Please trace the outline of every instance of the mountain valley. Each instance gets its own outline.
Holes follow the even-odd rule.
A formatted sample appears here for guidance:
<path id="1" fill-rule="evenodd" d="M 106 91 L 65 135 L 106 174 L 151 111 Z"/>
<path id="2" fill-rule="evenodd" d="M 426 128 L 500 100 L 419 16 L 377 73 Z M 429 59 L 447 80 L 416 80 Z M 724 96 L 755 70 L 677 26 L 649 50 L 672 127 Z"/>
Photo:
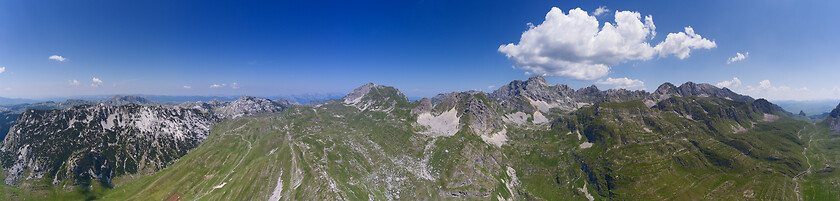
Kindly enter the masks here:
<path id="1" fill-rule="evenodd" d="M 3 141 L 3 177 L 6 184 L 0 196 L 10 200 L 32 199 L 61 200 L 95 199 L 110 200 L 388 200 L 392 199 L 567 200 L 687 200 L 714 199 L 755 200 L 821 200 L 838 198 L 835 166 L 840 162 L 834 142 L 840 140 L 840 106 L 818 123 L 800 120 L 777 105 L 706 84 L 685 83 L 679 86 L 665 83 L 652 93 L 620 89 L 600 90 L 593 86 L 574 90 L 565 85 L 550 85 L 540 76 L 514 81 L 491 93 L 473 91 L 448 93 L 411 102 L 396 88 L 368 83 L 342 98 L 317 105 L 296 105 L 286 101 L 244 97 L 234 101 L 187 102 L 174 106 L 137 103 L 137 97 L 94 104 L 57 103 L 65 109 L 29 109 L 21 113 Z"/>

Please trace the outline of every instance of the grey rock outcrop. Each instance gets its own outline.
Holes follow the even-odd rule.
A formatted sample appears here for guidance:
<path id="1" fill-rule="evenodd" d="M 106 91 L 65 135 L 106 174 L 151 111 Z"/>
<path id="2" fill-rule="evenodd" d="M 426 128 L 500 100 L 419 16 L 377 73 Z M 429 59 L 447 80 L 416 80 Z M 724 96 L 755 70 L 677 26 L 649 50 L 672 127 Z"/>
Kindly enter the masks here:
<path id="1" fill-rule="evenodd" d="M 42 178 L 48 176 L 56 184 L 66 181 L 70 184 L 89 184 L 94 178 L 107 185 L 115 175 L 142 173 L 149 174 L 164 168 L 195 147 L 206 138 L 210 131 L 211 125 L 219 120 L 215 116 L 193 109 L 175 108 L 163 106 L 144 106 L 133 104 L 118 106 L 99 104 L 79 106 L 62 110 L 30 110 L 22 114 L 5 139 L 0 150 L 5 155 L 4 166 L 9 173 L 4 183 L 11 185 L 27 184 L 29 180 Z"/>

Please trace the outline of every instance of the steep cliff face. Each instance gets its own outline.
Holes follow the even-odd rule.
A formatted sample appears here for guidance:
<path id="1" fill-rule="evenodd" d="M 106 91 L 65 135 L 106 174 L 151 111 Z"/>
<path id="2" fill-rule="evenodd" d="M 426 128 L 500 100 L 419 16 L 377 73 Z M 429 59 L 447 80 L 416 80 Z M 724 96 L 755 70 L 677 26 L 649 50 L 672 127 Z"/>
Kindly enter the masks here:
<path id="1" fill-rule="evenodd" d="M 164 168 L 196 146 L 206 138 L 210 131 L 211 125 L 219 120 L 213 115 L 201 112 L 195 109 L 187 109 L 158 106 L 142 106 L 133 104 L 121 106 L 99 105 L 78 106 L 63 110 L 30 110 L 21 114 L 16 125 L 11 129 L 0 148 L 7 156 L 3 166 L 9 171 L 5 183 L 9 185 L 18 185 L 48 177 L 54 185 L 70 180 L 68 184 L 86 184 L 95 178 L 106 184 L 116 175 L 140 173 L 151 173 Z"/>
<path id="2" fill-rule="evenodd" d="M 177 107 L 197 109 L 203 112 L 211 113 L 220 118 L 235 118 L 246 115 L 261 113 L 282 111 L 292 105 L 288 100 L 271 100 L 253 97 L 251 96 L 245 96 L 233 101 L 221 101 L 215 100 L 204 102 L 205 101 L 190 102 L 186 102 L 178 105 Z"/>
<path id="3" fill-rule="evenodd" d="M 396 109 L 397 105 L 405 105 L 409 104 L 408 99 L 405 95 L 395 88 L 393 87 L 378 85 L 372 83 L 368 83 L 353 90 L 352 92 L 341 99 L 342 104 L 355 107 L 362 112 L 366 110 L 373 111 L 390 112 Z"/>
<path id="4" fill-rule="evenodd" d="M 645 103 L 651 105 L 674 96 L 681 97 L 708 97 L 723 98 L 738 101 L 750 103 L 755 100 L 751 97 L 738 94 L 726 88 L 720 88 L 706 83 L 698 84 L 691 82 L 686 82 L 678 87 L 670 83 L 665 83 L 659 86 L 650 96 L 650 97 Z"/>
<path id="5" fill-rule="evenodd" d="M 819 123 L 829 127 L 832 130 L 836 132 L 840 132 L 840 105 L 839 105 L 829 113 L 828 114 L 828 115 Z"/>
<path id="6" fill-rule="evenodd" d="M 246 117 L 225 121 L 217 125 L 207 141 L 165 171 L 138 182 L 119 187 L 103 197 L 109 200 L 141 199 L 164 200 L 175 192 L 185 200 L 276 200 L 281 199 L 346 200 L 618 200 L 687 200 L 711 197 L 742 201 L 746 192 L 772 200 L 791 200 L 795 198 L 793 185 L 768 185 L 754 181 L 791 181 L 791 177 L 807 169 L 807 160 L 801 157 L 805 139 L 796 135 L 807 123 L 780 116 L 771 122 L 769 116 L 778 113 L 767 101 L 744 102 L 723 98 L 694 96 L 684 97 L 676 92 L 662 93 L 675 95 L 648 107 L 642 100 L 645 91 L 599 90 L 595 87 L 566 91 L 544 85 L 538 77 L 527 81 L 516 81 L 493 98 L 482 92 L 474 91 L 447 93 L 406 104 L 399 92 L 388 87 L 370 84 L 359 88 L 345 98 L 314 106 L 293 107 L 277 115 Z M 595 103 L 569 112 L 553 108 L 546 111 L 527 101 L 502 106 L 508 100 L 549 100 L 566 97 Z M 195 190 L 183 191 L 183 185 Z M 531 110 L 517 109 L 517 104 Z"/>
<path id="7" fill-rule="evenodd" d="M 489 97 L 498 101 L 505 108 L 523 111 L 529 113 L 537 111 L 546 112 L 552 108 L 558 108 L 562 110 L 573 110 L 580 107 L 580 100 L 576 99 L 577 95 L 575 91 L 566 85 L 549 86 L 542 76 L 530 77 L 527 81 L 515 80 L 508 84 L 501 87 L 489 95 Z"/>
<path id="8" fill-rule="evenodd" d="M 665 83 L 661 85 L 652 93 L 641 90 L 611 89 L 601 90 L 594 85 L 575 90 L 566 85 L 559 84 L 554 86 L 548 85 L 543 77 L 537 76 L 524 81 L 516 80 L 498 89 L 489 95 L 507 109 L 512 109 L 530 113 L 537 111 L 544 113 L 553 108 L 563 111 L 572 111 L 584 106 L 604 102 L 623 102 L 637 100 L 642 100 L 648 107 L 652 107 L 661 101 L 673 97 L 709 97 L 722 98 L 749 103 L 754 102 L 753 98 L 735 93 L 726 88 L 719 88 L 709 84 L 698 84 L 691 82 L 686 82 L 678 87 L 670 83 Z"/>
<path id="9" fill-rule="evenodd" d="M 4 182 L 9 185 L 25 186 L 43 183 L 70 185 L 87 185 L 94 181 L 109 185 L 112 178 L 120 175 L 137 174 L 146 175 L 159 171 L 172 163 L 205 140 L 214 124 L 225 118 L 234 118 L 252 114 L 281 111 L 291 105 L 288 101 L 280 100 L 273 101 L 254 97 L 245 96 L 235 101 L 218 101 L 185 103 L 178 106 L 169 106 L 154 104 L 139 105 L 133 102 L 126 103 L 123 99 L 110 98 L 109 104 L 84 105 L 61 109 L 42 110 L 32 109 L 23 112 L 17 119 L 5 138 L 1 147 L 3 167 L 8 173 Z"/>

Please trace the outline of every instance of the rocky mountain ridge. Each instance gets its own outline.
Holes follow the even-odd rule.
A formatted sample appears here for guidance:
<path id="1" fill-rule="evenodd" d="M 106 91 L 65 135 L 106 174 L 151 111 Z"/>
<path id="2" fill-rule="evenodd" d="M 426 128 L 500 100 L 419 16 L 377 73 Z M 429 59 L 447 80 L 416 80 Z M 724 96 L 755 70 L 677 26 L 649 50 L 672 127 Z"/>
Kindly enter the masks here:
<path id="1" fill-rule="evenodd" d="M 563 195 L 620 199 L 651 198 L 633 194 L 611 194 L 617 191 L 646 190 L 630 170 L 618 168 L 615 164 L 648 165 L 684 172 L 668 172 L 683 178 L 699 177 L 692 171 L 755 173 L 751 170 L 734 169 L 738 164 L 767 163 L 775 167 L 779 163 L 794 164 L 776 171 L 793 172 L 801 169 L 801 160 L 788 157 L 793 149 L 779 151 L 763 144 L 745 145 L 741 136 L 765 131 L 784 111 L 764 99 L 753 100 L 707 84 L 686 83 L 679 87 L 666 83 L 653 93 L 620 89 L 601 90 L 594 86 L 574 90 L 566 85 L 548 85 L 542 77 L 533 77 L 525 81 L 514 81 L 489 94 L 478 91 L 454 92 L 410 102 L 397 88 L 369 83 L 358 88 L 341 99 L 311 106 L 289 107 L 289 103 L 245 96 L 235 101 L 190 102 L 175 106 L 137 105 L 110 106 L 103 104 L 79 106 L 63 110 L 33 110 L 25 112 L 1 148 L 7 171 L 6 183 L 28 187 L 45 178 L 55 185 L 89 184 L 94 181 L 106 183 L 118 175 L 147 175 L 184 159 L 188 165 L 152 177 L 173 186 L 153 189 L 156 196 L 188 193 L 189 199 L 197 199 L 209 194 L 208 199 L 262 199 L 271 191 L 234 192 L 230 189 L 263 189 L 268 185 L 257 182 L 243 182 L 265 177 L 274 188 L 271 197 L 326 199 L 391 199 L 427 197 L 438 198 L 561 199 Z M 131 186 L 117 191 L 131 196 L 145 192 L 146 187 Z M 220 164 L 233 170 L 221 172 L 207 163 Z M 285 111 L 277 115 L 246 117 L 251 114 Z M 187 151 L 200 146 L 202 155 L 185 155 Z M 724 147 L 725 153 L 710 152 L 708 146 Z M 223 127 L 210 133 L 210 126 L 222 120 Z M 189 191 L 171 190 L 182 186 L 196 186 Z M 626 160 L 642 152 L 646 158 Z M 795 144 L 794 138 L 783 136 L 786 143 Z M 47 155 L 50 151 L 61 153 L 54 158 Z M 670 158 L 672 152 L 679 152 L 676 158 Z M 207 136 L 217 137 L 204 143 Z"/>
<path id="2" fill-rule="evenodd" d="M 287 100 L 270 100 L 246 96 L 233 101 L 190 102 L 175 106 L 161 105 L 140 97 L 119 96 L 94 104 L 87 102 L 72 102 L 67 104 L 85 103 L 61 109 L 29 109 L 20 114 L 5 138 L 1 147 L 3 166 L 7 171 L 5 183 L 9 185 L 30 186 L 46 176 L 51 177 L 51 183 L 69 186 L 80 184 L 88 185 L 93 179 L 110 186 L 110 179 L 115 176 L 131 174 L 151 174 L 164 168 L 204 141 L 214 124 L 226 118 L 233 118 L 260 113 L 279 112 L 292 105 Z"/>
<path id="3" fill-rule="evenodd" d="M 634 91 L 623 89 L 616 89 L 600 90 L 594 85 L 576 90 L 564 84 L 559 84 L 552 86 L 548 85 L 542 76 L 530 77 L 527 81 L 516 80 L 490 93 L 488 97 L 498 100 L 505 108 L 520 110 L 527 113 L 539 110 L 544 113 L 553 108 L 557 108 L 564 111 L 571 111 L 583 106 L 603 102 L 622 102 L 636 100 L 642 100 L 650 108 L 657 103 L 670 97 L 712 97 L 723 98 L 750 103 L 755 100 L 751 97 L 735 93 L 727 88 L 719 88 L 709 84 L 698 84 L 691 82 L 686 82 L 678 87 L 670 83 L 663 83 L 652 93 L 641 90 Z"/>
<path id="4" fill-rule="evenodd" d="M 790 178 L 808 168 L 801 153 L 805 140 L 795 134 L 808 124 L 788 118 L 768 101 L 761 99 L 749 102 L 733 100 L 710 91 L 666 92 L 669 96 L 650 106 L 645 104 L 648 94 L 625 90 L 602 91 L 593 86 L 575 90 L 563 90 L 539 83 L 539 77 L 530 82 L 524 80 L 497 96 L 477 91 L 453 92 L 408 103 L 395 88 L 372 84 L 360 87 L 343 98 L 312 106 L 293 107 L 276 115 L 244 117 L 223 121 L 207 141 L 167 170 L 136 183 L 117 188 L 102 198 L 115 200 L 128 199 L 162 200 L 175 193 L 187 200 L 199 199 L 220 200 L 308 199 L 321 200 L 378 200 L 401 199 L 424 200 L 692 200 L 704 198 L 790 200 L 796 193 Z M 568 97 L 576 103 L 587 103 L 570 112 L 552 105 Z"/>
<path id="5" fill-rule="evenodd" d="M 826 117 L 824 117 L 820 123 L 826 126 L 835 132 L 840 133 L 840 104 L 838 104 L 838 106 L 830 112 L 828 114 Z"/>

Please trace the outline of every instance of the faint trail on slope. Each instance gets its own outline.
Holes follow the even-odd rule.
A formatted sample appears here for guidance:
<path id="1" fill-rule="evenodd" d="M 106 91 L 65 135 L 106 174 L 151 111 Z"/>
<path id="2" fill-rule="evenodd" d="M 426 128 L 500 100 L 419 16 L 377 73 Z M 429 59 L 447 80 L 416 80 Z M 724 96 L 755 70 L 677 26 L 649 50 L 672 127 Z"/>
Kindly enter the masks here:
<path id="1" fill-rule="evenodd" d="M 211 190 L 206 193 L 195 199 L 193 200 L 198 200 L 211 193 L 216 189 L 222 188 L 226 184 L 228 184 L 224 181 L 227 180 L 230 175 L 236 170 L 241 163 L 247 157 L 250 152 L 252 148 L 252 143 L 249 141 L 244 139 L 244 138 L 245 137 L 240 134 L 233 134 L 239 136 L 242 140 L 248 143 L 248 149 L 241 159 L 239 161 L 230 171 L 220 182 L 219 185 L 214 186 Z M 246 125 L 244 125 L 234 130 L 237 130 L 245 126 Z M 231 135 L 227 133 L 223 135 Z"/>
<path id="2" fill-rule="evenodd" d="M 792 179 L 795 184 L 794 191 L 798 201 L 802 201 L 801 193 L 800 191 L 801 185 L 798 181 L 806 174 L 811 170 L 812 166 L 806 152 L 811 146 L 811 144 L 813 140 L 813 134 L 812 132 L 809 138 L 808 146 L 803 149 L 802 153 L 803 155 L 806 159 L 806 163 L 807 163 L 809 167 L 804 171 L 794 176 Z M 801 130 L 796 134 L 798 134 L 800 139 L 802 138 L 801 131 L 805 129 L 807 126 Z"/>

